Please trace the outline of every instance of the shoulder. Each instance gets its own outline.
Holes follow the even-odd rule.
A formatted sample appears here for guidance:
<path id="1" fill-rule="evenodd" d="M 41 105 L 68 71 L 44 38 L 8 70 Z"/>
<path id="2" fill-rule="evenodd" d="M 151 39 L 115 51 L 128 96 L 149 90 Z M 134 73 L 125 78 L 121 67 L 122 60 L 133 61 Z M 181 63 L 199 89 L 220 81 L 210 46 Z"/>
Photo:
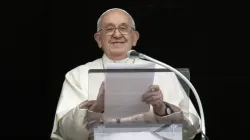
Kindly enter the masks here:
<path id="1" fill-rule="evenodd" d="M 143 64 L 150 63 L 154 63 L 155 64 L 155 68 L 158 69 L 162 69 L 166 68 L 162 66 L 150 61 L 143 59 L 137 58 L 136 60 L 137 64 Z"/>
<path id="2" fill-rule="evenodd" d="M 172 70 L 168 71 L 169 70 L 169 69 L 161 65 L 157 64 L 157 63 L 142 59 L 138 58 L 137 59 L 137 64 L 143 64 L 150 63 L 154 63 L 155 66 L 153 67 L 156 69 L 166 69 L 167 71 L 165 72 L 157 72 L 156 75 L 161 78 L 164 79 L 175 79 L 177 78 L 177 74 L 176 76 L 175 72 L 171 71 Z M 182 74 L 184 72 L 183 70 Z"/>
<path id="3" fill-rule="evenodd" d="M 98 68 L 100 64 L 100 58 L 96 59 L 90 62 L 88 62 L 82 65 L 80 65 L 74 68 L 67 72 L 65 76 L 67 77 L 69 76 L 78 77 L 84 74 L 84 75 L 87 74 L 88 74 L 89 69 Z"/>

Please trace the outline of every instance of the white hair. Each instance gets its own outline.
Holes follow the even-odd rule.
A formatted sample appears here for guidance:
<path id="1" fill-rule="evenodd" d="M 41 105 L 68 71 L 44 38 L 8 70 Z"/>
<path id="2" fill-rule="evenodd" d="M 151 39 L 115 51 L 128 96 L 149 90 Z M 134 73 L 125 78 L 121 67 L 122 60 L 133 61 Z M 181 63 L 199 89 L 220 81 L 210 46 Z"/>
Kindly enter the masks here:
<path id="1" fill-rule="evenodd" d="M 132 27 L 135 29 L 136 29 L 134 20 L 130 14 L 124 10 L 119 8 L 114 8 L 110 9 L 104 12 L 99 18 L 97 22 L 97 31 L 101 30 L 100 29 L 101 24 L 100 26 L 101 22 L 101 21 L 104 15 L 110 11 L 117 10 L 121 11 L 127 14 L 131 19 L 132 23 Z"/>

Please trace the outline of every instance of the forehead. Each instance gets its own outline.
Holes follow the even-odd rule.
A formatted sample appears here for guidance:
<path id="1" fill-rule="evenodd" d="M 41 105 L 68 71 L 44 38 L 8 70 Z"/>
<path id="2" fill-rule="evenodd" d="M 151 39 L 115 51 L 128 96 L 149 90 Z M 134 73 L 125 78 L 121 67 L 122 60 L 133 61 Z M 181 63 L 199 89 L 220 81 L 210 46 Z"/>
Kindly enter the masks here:
<path id="1" fill-rule="evenodd" d="M 105 14 L 102 19 L 102 23 L 103 25 L 112 24 L 116 25 L 125 24 L 123 23 L 131 25 L 132 23 L 131 18 L 128 16 L 130 15 L 128 15 L 122 11 L 118 11 L 118 10 L 116 11 L 111 11 Z"/>

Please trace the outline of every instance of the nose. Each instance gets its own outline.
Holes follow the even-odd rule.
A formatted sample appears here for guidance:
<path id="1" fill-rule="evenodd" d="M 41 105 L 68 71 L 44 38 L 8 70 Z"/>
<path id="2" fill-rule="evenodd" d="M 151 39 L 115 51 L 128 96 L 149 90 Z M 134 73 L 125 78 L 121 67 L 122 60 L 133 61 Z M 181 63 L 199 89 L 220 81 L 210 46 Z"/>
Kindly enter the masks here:
<path id="1" fill-rule="evenodd" d="M 118 38 L 122 37 L 122 35 L 118 29 L 115 29 L 113 36 L 113 37 Z"/>

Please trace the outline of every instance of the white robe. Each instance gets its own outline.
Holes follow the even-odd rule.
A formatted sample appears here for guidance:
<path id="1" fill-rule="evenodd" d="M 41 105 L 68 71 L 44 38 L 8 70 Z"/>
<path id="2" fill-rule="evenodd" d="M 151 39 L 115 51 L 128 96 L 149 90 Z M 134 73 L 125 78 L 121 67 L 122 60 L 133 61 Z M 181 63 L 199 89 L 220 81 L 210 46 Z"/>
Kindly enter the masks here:
<path id="1" fill-rule="evenodd" d="M 87 127 L 92 120 L 99 121 L 102 117 L 101 113 L 92 112 L 86 109 L 80 109 L 79 106 L 83 101 L 89 100 L 88 95 L 88 87 L 89 83 L 88 74 L 88 70 L 93 69 L 103 69 L 102 59 L 103 57 L 104 67 L 106 63 L 111 63 L 115 62 L 111 60 L 104 54 L 102 58 L 93 61 L 77 67 L 73 69 L 66 74 L 61 93 L 58 103 L 54 120 L 53 131 L 52 129 L 51 138 L 53 140 L 88 140 L 90 133 Z M 155 83 L 159 85 L 164 97 L 164 101 L 170 104 L 170 106 L 175 112 L 171 114 L 166 116 L 161 117 L 154 114 L 151 106 L 148 113 L 138 115 L 127 118 L 121 119 L 121 123 L 141 123 L 139 122 L 148 123 L 171 123 L 176 122 L 183 123 L 184 129 L 183 134 L 185 139 L 192 139 L 201 130 L 200 127 L 201 120 L 191 101 L 181 86 L 176 76 L 173 72 L 168 72 L 157 76 L 161 78 L 156 79 Z M 138 64 L 147 63 L 149 62 L 138 58 L 135 59 L 127 58 L 125 60 L 117 61 L 120 63 L 134 63 Z M 91 89 L 91 91 L 96 90 L 96 96 L 97 96 L 99 88 L 104 77 L 100 75 L 100 79 L 96 81 L 96 88 Z M 115 123 L 117 120 L 107 120 L 103 123 Z M 157 65 L 156 68 L 162 68 L 161 66 Z M 89 116 L 91 116 L 91 120 L 90 120 Z M 87 117 L 87 112 L 88 114 L 88 120 Z"/>

